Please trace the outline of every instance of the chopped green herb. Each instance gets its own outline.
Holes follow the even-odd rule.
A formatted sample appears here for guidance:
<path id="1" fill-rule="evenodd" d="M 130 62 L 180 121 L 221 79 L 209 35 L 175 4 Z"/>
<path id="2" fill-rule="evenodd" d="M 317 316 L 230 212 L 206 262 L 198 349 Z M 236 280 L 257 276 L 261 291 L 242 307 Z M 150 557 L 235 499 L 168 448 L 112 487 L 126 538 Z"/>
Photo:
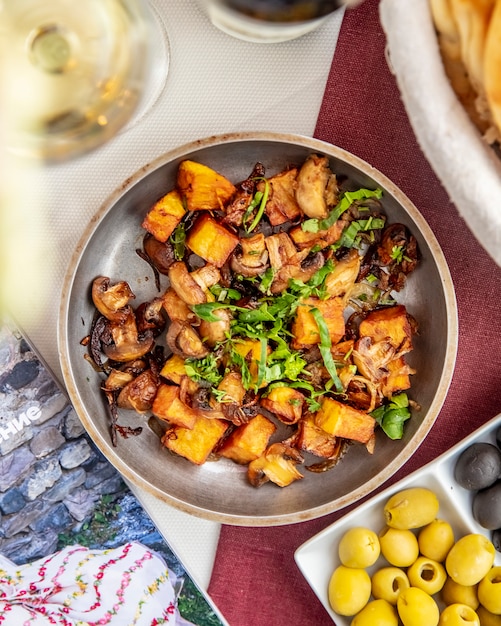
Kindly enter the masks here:
<path id="1" fill-rule="evenodd" d="M 222 302 L 209 302 L 190 306 L 192 311 L 199 317 L 205 321 L 212 322 L 221 322 L 220 318 L 213 314 L 214 311 L 220 309 L 226 309 L 235 310 L 239 308 L 234 305 L 230 305 Z"/>
<path id="2" fill-rule="evenodd" d="M 378 188 L 376 190 L 362 189 L 344 192 L 336 206 L 332 209 L 327 217 L 321 220 L 315 219 L 309 219 L 302 223 L 302 229 L 306 232 L 316 233 L 320 231 L 330 229 L 340 217 L 355 201 L 368 198 L 375 198 L 380 199 L 382 196 L 382 190 Z"/>
<path id="3" fill-rule="evenodd" d="M 177 225 L 177 226 L 174 230 L 169 239 L 169 240 L 173 247 L 174 251 L 175 258 L 178 260 L 182 260 L 184 256 L 185 252 L 186 233 L 184 220 Z"/>
<path id="4" fill-rule="evenodd" d="M 264 183 L 264 192 L 259 191 L 255 194 L 253 199 L 246 211 L 243 217 L 242 221 L 245 231 L 248 233 L 252 232 L 258 225 L 264 213 L 268 199 L 270 190 L 270 185 L 267 179 L 262 177 L 254 179 L 257 180 L 262 180 Z M 250 226 L 247 226 L 247 222 L 253 211 L 257 208 L 256 214 Z"/>
<path id="5" fill-rule="evenodd" d="M 351 248 L 358 244 L 357 238 L 360 232 L 366 232 L 377 229 L 384 228 L 384 219 L 371 217 L 366 220 L 353 220 L 343 231 L 340 238 L 333 246 L 334 249 L 338 249 L 342 247 Z"/>
<path id="6" fill-rule="evenodd" d="M 217 284 L 212 286 L 209 290 L 216 298 L 218 302 L 223 302 L 227 300 L 238 300 L 242 297 L 239 291 L 234 289 L 228 288 L 223 288 L 221 285 Z"/>
<path id="7" fill-rule="evenodd" d="M 392 259 L 396 261 L 399 265 L 403 260 L 410 261 L 412 260 L 404 254 L 405 252 L 404 246 L 400 245 L 401 246 L 393 246 L 392 251 L 390 255 Z"/>
<path id="8" fill-rule="evenodd" d="M 270 288 L 275 276 L 275 271 L 271 267 L 266 270 L 262 276 L 260 286 L 259 288 L 261 292 L 267 295 L 272 295 L 269 291 Z"/>
<path id="9" fill-rule="evenodd" d="M 205 381 L 209 383 L 213 386 L 217 386 L 221 381 L 223 377 L 219 372 L 219 360 L 214 353 L 209 353 L 207 356 L 201 359 L 194 359 L 190 358 L 185 360 L 185 369 L 188 376 L 193 380 L 197 382 Z"/>
<path id="10" fill-rule="evenodd" d="M 371 414 L 382 428 L 385 433 L 390 439 L 397 440 L 403 438 L 404 422 L 412 416 L 408 407 L 409 404 L 407 394 L 401 393 L 393 396 L 388 404 L 377 408 Z"/>
<path id="11" fill-rule="evenodd" d="M 341 393 L 344 390 L 341 382 L 337 374 L 336 366 L 331 351 L 331 341 L 328 328 L 324 318 L 319 309 L 314 308 L 310 310 L 314 318 L 318 328 L 320 337 L 320 342 L 319 349 L 325 366 L 334 383 L 336 390 Z"/>
<path id="12" fill-rule="evenodd" d="M 268 343 L 266 337 L 260 337 L 260 357 L 258 365 L 258 373 L 256 386 L 258 389 L 266 378 L 267 360 L 267 353 Z"/>
<path id="13" fill-rule="evenodd" d="M 211 393 L 214 397 L 218 403 L 229 403 L 233 401 L 231 397 L 228 395 L 226 391 L 217 389 L 213 387 L 211 389 Z"/>

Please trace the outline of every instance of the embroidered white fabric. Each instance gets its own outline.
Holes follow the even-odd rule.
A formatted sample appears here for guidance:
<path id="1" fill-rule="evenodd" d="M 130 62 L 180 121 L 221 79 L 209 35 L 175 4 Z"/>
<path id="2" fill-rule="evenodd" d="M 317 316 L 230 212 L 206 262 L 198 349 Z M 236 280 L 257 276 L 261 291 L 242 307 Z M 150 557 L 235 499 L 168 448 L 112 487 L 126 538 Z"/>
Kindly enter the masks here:
<path id="1" fill-rule="evenodd" d="M 18 566 L 0 555 L 0 622 L 7 624 L 23 624 L 31 626 L 47 626 L 54 623 L 63 626 L 84 626 L 91 624 L 150 626 L 164 624 L 174 626 L 188 623 L 182 620 L 178 611 L 176 597 L 168 569 L 162 558 L 139 543 L 133 542 L 113 549 L 103 550 L 93 550 L 79 545 L 69 546 L 56 553 L 29 564 Z"/>

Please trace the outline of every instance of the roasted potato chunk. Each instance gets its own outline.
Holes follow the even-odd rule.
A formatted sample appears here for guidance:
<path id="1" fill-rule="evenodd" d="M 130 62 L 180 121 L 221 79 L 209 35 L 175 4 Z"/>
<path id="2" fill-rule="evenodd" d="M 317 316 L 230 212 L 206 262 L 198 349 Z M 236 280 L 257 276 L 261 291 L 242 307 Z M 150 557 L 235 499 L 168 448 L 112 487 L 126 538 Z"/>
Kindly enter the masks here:
<path id="1" fill-rule="evenodd" d="M 376 423 L 375 419 L 366 413 L 362 412 L 331 398 L 327 397 L 322 401 L 320 410 L 315 414 L 315 424 L 332 436 L 350 439 L 363 443 L 367 443 L 373 434 Z"/>
<path id="2" fill-rule="evenodd" d="M 179 426 L 175 426 L 167 431 L 162 438 L 162 443 L 165 447 L 195 464 L 202 465 L 207 459 L 228 428 L 230 423 L 220 419 L 210 419 L 203 417 L 198 417 L 194 423 L 192 428 L 186 428 Z"/>
<path id="3" fill-rule="evenodd" d="M 190 211 L 211 210 L 222 210 L 227 202 L 228 202 L 236 191 L 236 187 L 225 177 L 209 167 L 201 163 L 190 160 L 185 160 L 179 165 L 177 177 L 177 188 L 182 198 L 186 200 L 187 209 Z"/>
<path id="4" fill-rule="evenodd" d="M 156 239 L 161 242 L 166 242 L 182 219 L 185 213 L 185 209 L 182 202 L 181 196 L 177 190 L 172 190 L 158 200 L 146 215 L 142 223 L 142 227 L 152 235 Z"/>
<path id="5" fill-rule="evenodd" d="M 374 343 L 381 341 L 388 341 L 399 354 L 404 354 L 412 349 L 412 329 L 406 309 L 403 305 L 392 306 L 371 312 L 367 316 L 360 324 L 359 331 L 360 337 L 370 337 Z"/>
<path id="6" fill-rule="evenodd" d="M 193 428 L 199 416 L 198 412 L 182 402 L 179 396 L 180 388 L 177 386 L 161 383 L 157 391 L 151 410 L 154 415 L 161 419 L 184 428 L 189 429 Z"/>
<path id="7" fill-rule="evenodd" d="M 382 391 L 384 396 L 388 398 L 395 394 L 408 389 L 411 387 L 410 376 L 415 373 L 415 370 L 406 363 L 404 355 L 389 362 L 387 365 L 388 374 L 382 385 Z"/>
<path id="8" fill-rule="evenodd" d="M 325 430 L 316 425 L 313 415 L 309 415 L 301 420 L 298 426 L 298 430 L 294 440 L 297 448 L 302 451 L 308 452 L 322 458 L 330 458 L 335 455 L 339 448 L 339 438 L 328 434 Z"/>
<path id="9" fill-rule="evenodd" d="M 292 331 L 294 338 L 292 342 L 292 348 L 299 349 L 309 347 L 320 343 L 320 336 L 317 323 L 310 310 L 315 308 L 319 310 L 326 323 L 331 341 L 333 345 L 342 339 L 345 333 L 345 329 L 344 310 L 345 306 L 342 298 L 330 298 L 326 300 L 321 300 L 313 297 L 302 301 L 297 309 L 296 316 L 292 325 Z"/>
<path id="10" fill-rule="evenodd" d="M 227 438 L 219 449 L 218 453 L 222 456 L 231 459 L 237 463 L 242 464 L 247 464 L 261 456 L 268 445 L 270 438 L 276 430 L 276 426 L 266 417 L 259 413 L 248 422 L 236 428 Z"/>
<path id="11" fill-rule="evenodd" d="M 187 375 L 185 367 L 185 360 L 181 355 L 173 354 L 166 360 L 161 370 L 160 371 L 160 375 L 178 385 L 180 384 L 183 377 Z"/>
<path id="12" fill-rule="evenodd" d="M 287 424 L 295 424 L 301 419 L 303 408 L 305 401 L 303 394 L 296 389 L 284 386 L 285 387 L 276 387 L 271 390 L 266 397 L 261 400 L 261 405 L 267 410 L 276 415 L 279 420 Z"/>
<path id="13" fill-rule="evenodd" d="M 186 243 L 189 248 L 208 263 L 212 264 L 218 268 L 222 267 L 238 244 L 240 239 L 236 235 L 220 224 L 212 217 L 207 213 L 203 213 L 197 220 L 191 229 L 187 238 Z"/>

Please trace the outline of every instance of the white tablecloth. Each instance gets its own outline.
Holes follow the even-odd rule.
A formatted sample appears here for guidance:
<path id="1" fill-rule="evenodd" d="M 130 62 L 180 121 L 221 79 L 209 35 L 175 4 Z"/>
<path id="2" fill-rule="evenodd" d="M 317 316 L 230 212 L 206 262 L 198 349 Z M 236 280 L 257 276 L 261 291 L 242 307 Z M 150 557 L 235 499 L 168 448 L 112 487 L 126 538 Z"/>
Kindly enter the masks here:
<path id="1" fill-rule="evenodd" d="M 294 41 L 277 44 L 253 44 L 234 39 L 213 27 L 196 0 L 150 0 L 152 7 L 161 18 L 170 41 L 170 65 L 165 87 L 158 100 L 146 115 L 103 147 L 89 154 L 66 163 L 40 168 L 32 163 L 21 163 L 1 153 L 4 176 L 2 187 L 5 210 L 0 214 L 3 262 L 0 266 L 2 291 L 12 312 L 50 368 L 61 378 L 57 345 L 57 320 L 61 285 L 71 255 L 87 224 L 99 207 L 120 183 L 142 166 L 172 148 L 202 137 L 220 133 L 257 130 L 295 133 L 309 136 L 313 133 L 342 18 L 342 12 L 338 12 L 318 30 Z M 220 525 L 175 510 L 147 493 L 135 489 L 138 496 L 201 586 L 208 586 Z"/>

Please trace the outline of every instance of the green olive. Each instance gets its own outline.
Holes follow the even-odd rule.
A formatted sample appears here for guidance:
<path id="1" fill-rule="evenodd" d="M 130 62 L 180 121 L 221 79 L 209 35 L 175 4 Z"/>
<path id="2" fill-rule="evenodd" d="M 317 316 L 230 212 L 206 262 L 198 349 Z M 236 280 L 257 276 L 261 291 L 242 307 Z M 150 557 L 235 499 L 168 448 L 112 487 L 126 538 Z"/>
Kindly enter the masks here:
<path id="1" fill-rule="evenodd" d="M 423 590 L 415 587 L 410 587 L 407 589 L 402 590 L 398 597 L 397 604 L 398 615 L 404 626 L 437 626 L 439 621 L 439 609 L 434 599 Z"/>
<path id="2" fill-rule="evenodd" d="M 478 598 L 481 604 L 490 612 L 496 614 L 501 614 L 501 566 L 497 566 L 491 568 L 478 584 Z"/>
<path id="3" fill-rule="evenodd" d="M 416 560 L 407 570 L 407 575 L 411 586 L 420 588 L 430 595 L 437 593 L 441 590 L 447 578 L 447 574 L 445 569 L 442 564 L 426 557 L 420 555 Z"/>
<path id="4" fill-rule="evenodd" d="M 402 490 L 389 498 L 384 507 L 384 514 L 387 525 L 394 528 L 403 529 L 410 529 L 422 527 L 432 522 L 437 516 L 439 509 L 439 502 L 435 493 L 427 488 L 415 487 Z"/>
<path id="5" fill-rule="evenodd" d="M 369 602 L 352 620 L 350 626 L 398 626 L 398 618 L 396 610 L 391 604 L 382 599 L 377 599 Z"/>
<path id="6" fill-rule="evenodd" d="M 393 605 L 397 605 L 397 599 L 400 592 L 404 589 L 409 588 L 410 584 L 407 575 L 402 569 L 395 567 L 382 567 L 372 575 L 372 595 L 377 599 L 383 599 Z"/>
<path id="7" fill-rule="evenodd" d="M 329 581 L 328 592 L 329 602 L 333 610 L 340 615 L 348 616 L 352 616 L 362 610 L 369 600 L 371 591 L 371 582 L 370 577 L 365 569 L 357 568 L 350 568 L 340 564 L 334 571 Z"/>
<path id="8" fill-rule="evenodd" d="M 407 567 L 415 561 L 419 554 L 419 548 L 417 538 L 411 530 L 386 527 L 380 532 L 379 537 L 381 552 L 385 559 L 392 565 L 399 567 Z"/>
<path id="9" fill-rule="evenodd" d="M 451 526 L 447 521 L 440 519 L 435 519 L 429 524 L 425 526 L 419 531 L 418 538 L 419 550 L 422 555 L 439 562 L 443 562 L 455 541 L 454 532 Z"/>
<path id="10" fill-rule="evenodd" d="M 449 577 L 448 577 L 441 591 L 441 600 L 447 605 L 459 603 L 467 605 L 476 610 L 479 604 L 479 601 L 477 595 L 477 585 L 466 586 L 458 584 Z"/>
<path id="11" fill-rule="evenodd" d="M 480 626 L 480 621 L 476 612 L 469 606 L 457 603 L 447 606 L 441 613 L 439 621 L 439 626 Z"/>
<path id="12" fill-rule="evenodd" d="M 481 626 L 501 626 L 501 615 L 491 614 L 486 608 L 480 605 L 476 611 L 479 617 Z"/>
<path id="13" fill-rule="evenodd" d="M 355 527 L 348 530 L 341 538 L 338 548 L 339 557 L 342 564 L 348 567 L 360 568 L 364 568 L 372 566 L 378 558 L 380 553 L 380 546 L 377 534 L 372 530 L 361 527 Z"/>
<path id="14" fill-rule="evenodd" d="M 445 564 L 448 575 L 456 582 L 463 585 L 469 586 L 477 584 L 487 573 L 493 565 L 495 554 L 495 549 L 493 544 L 482 534 L 471 533 L 464 536 L 457 541 L 448 553 Z"/>

